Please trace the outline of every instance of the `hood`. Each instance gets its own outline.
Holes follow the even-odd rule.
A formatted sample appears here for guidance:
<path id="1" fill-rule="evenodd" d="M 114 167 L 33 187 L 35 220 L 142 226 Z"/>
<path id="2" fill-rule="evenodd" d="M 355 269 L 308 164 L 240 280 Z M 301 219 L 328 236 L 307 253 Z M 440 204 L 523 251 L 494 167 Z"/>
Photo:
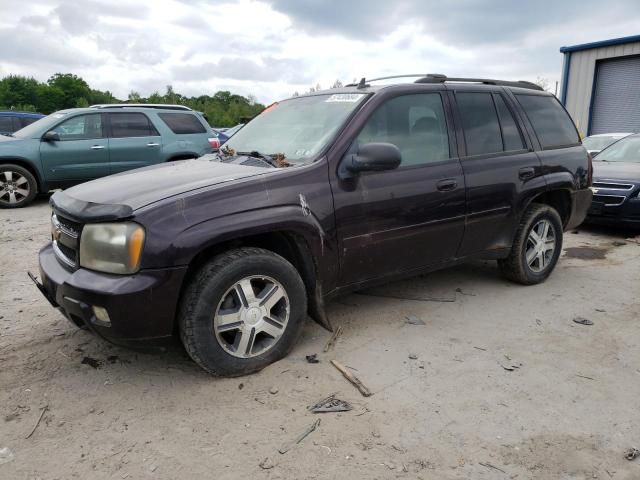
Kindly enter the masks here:
<path id="1" fill-rule="evenodd" d="M 0 135 L 0 142 L 13 142 L 21 140 L 19 139 L 4 135 Z"/>
<path id="2" fill-rule="evenodd" d="M 609 162 L 597 161 L 597 157 L 593 162 L 594 175 L 594 180 L 603 179 L 632 181 L 640 183 L 640 163 L 636 162 Z"/>
<path id="3" fill-rule="evenodd" d="M 68 213 L 77 218 L 85 216 L 78 209 L 84 205 L 111 205 L 131 212 L 154 202 L 196 189 L 207 187 L 257 175 L 273 172 L 276 169 L 221 163 L 216 161 L 198 160 L 186 160 L 159 164 L 113 175 L 78 185 L 62 192 L 67 199 L 66 204 L 75 206 Z M 52 199 L 57 207 L 62 196 L 57 194 Z"/>

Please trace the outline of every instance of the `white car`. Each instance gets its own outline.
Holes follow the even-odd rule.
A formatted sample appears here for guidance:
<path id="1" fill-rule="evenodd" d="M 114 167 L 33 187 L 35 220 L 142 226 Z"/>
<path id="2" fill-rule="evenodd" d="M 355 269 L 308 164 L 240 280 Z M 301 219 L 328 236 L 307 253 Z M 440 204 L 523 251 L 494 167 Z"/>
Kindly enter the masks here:
<path id="1" fill-rule="evenodd" d="M 608 133 L 604 134 L 591 135 L 587 137 L 582 140 L 582 142 L 585 147 L 592 156 L 596 156 L 601 151 L 607 147 L 620 140 L 632 134 L 633 133 Z"/>

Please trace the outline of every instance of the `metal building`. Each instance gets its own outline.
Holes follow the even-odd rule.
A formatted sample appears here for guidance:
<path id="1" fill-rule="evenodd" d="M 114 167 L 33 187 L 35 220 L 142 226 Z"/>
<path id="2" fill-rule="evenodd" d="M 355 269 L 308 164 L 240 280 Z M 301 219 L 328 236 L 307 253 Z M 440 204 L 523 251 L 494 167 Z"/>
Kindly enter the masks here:
<path id="1" fill-rule="evenodd" d="M 640 35 L 632 36 L 572 46 L 561 47 L 560 52 L 564 54 L 564 59 L 561 90 L 561 100 L 573 118 L 581 134 L 586 135 L 617 132 L 640 132 Z"/>

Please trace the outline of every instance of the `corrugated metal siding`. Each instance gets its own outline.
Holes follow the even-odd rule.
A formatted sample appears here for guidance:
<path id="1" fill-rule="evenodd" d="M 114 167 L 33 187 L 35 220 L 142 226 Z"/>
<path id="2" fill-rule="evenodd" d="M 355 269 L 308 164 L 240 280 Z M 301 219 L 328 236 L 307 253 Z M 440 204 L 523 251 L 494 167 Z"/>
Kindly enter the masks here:
<path id="1" fill-rule="evenodd" d="M 579 130 L 583 135 L 587 135 L 589 112 L 596 65 L 597 60 L 622 56 L 640 54 L 640 41 L 626 44 L 573 52 L 571 56 L 569 76 L 567 84 L 567 90 L 566 107 L 573 118 Z"/>
<path id="2" fill-rule="evenodd" d="M 624 58 L 603 61 L 598 63 L 596 83 L 593 99 L 591 129 L 590 134 L 607 133 L 615 132 L 640 131 L 640 56 L 636 57 Z"/>

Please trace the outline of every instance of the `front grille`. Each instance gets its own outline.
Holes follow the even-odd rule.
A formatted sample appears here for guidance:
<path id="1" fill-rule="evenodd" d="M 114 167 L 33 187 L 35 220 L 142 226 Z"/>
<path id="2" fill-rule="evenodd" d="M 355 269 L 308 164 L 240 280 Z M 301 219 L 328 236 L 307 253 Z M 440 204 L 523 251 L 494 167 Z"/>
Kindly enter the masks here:
<path id="1" fill-rule="evenodd" d="M 592 201 L 602 203 L 606 206 L 619 206 L 624 202 L 626 198 L 625 196 L 607 195 L 601 195 L 595 194 L 597 195 L 593 195 Z"/>
<path id="2" fill-rule="evenodd" d="M 60 263 L 67 268 L 74 270 L 78 268 L 79 264 L 79 239 L 82 228 L 82 224 L 70 220 L 55 213 L 52 217 L 52 231 L 54 252 Z"/>
<path id="3" fill-rule="evenodd" d="M 629 191 L 635 188 L 633 184 L 618 183 L 606 182 L 594 182 L 592 187 L 598 188 L 614 190 L 622 190 Z"/>

